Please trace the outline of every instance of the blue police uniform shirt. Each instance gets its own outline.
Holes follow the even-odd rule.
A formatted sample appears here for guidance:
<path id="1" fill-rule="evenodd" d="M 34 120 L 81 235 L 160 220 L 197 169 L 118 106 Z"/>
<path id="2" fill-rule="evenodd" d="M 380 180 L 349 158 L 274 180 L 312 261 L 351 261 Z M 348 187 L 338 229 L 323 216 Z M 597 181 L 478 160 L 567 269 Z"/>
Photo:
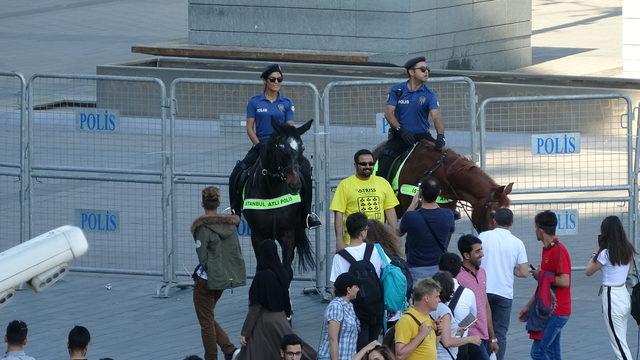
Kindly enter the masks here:
<path id="1" fill-rule="evenodd" d="M 391 87 L 388 96 L 387 105 L 396 106 L 394 113 L 401 127 L 415 134 L 420 133 L 429 133 L 429 124 L 428 120 L 430 110 L 439 109 L 439 103 L 435 94 L 423 84 L 422 86 L 415 91 L 409 90 L 407 82 L 402 82 Z"/>
<path id="2" fill-rule="evenodd" d="M 260 142 L 266 142 L 271 137 L 273 130 L 271 122 L 272 115 L 280 125 L 294 119 L 294 113 L 295 107 L 290 99 L 282 95 L 278 94 L 276 100 L 272 102 L 266 98 L 264 94 L 261 94 L 251 97 L 247 106 L 247 118 L 255 118 L 255 128 L 256 134 Z"/>

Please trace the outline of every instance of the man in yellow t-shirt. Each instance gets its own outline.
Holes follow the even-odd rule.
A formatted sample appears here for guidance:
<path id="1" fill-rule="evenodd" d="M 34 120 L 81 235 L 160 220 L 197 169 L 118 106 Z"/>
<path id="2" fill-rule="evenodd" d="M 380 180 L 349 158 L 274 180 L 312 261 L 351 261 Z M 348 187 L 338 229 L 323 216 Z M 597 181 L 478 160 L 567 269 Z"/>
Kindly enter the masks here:
<path id="1" fill-rule="evenodd" d="M 358 212 L 364 213 L 368 218 L 384 222 L 385 218 L 393 231 L 397 234 L 397 220 L 395 208 L 399 203 L 389 183 L 384 178 L 372 175 L 374 163 L 372 154 L 369 150 L 363 149 L 355 153 L 354 158 L 355 174 L 342 180 L 339 184 L 330 205 L 330 209 L 334 212 L 336 240 L 336 251 L 342 250 L 351 241 L 344 225 L 344 221 L 348 215 Z"/>
<path id="2" fill-rule="evenodd" d="M 404 315 L 399 319 L 395 325 L 395 351 L 397 359 L 416 360 L 437 360 L 437 344 L 436 325 L 434 321 L 430 316 L 431 312 L 436 310 L 440 299 L 440 288 L 439 284 L 430 278 L 426 278 L 419 281 L 414 287 L 413 299 L 414 303 Z"/>

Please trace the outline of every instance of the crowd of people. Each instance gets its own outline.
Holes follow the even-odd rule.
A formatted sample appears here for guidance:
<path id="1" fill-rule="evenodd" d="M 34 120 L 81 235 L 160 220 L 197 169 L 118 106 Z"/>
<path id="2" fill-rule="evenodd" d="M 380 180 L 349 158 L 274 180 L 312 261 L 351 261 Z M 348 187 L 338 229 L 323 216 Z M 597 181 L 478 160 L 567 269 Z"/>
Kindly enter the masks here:
<path id="1" fill-rule="evenodd" d="M 293 276 L 281 263 L 274 240 L 265 240 L 256 247 L 257 268 L 249 289 L 247 313 L 240 334 L 240 347 L 236 346 L 215 318 L 215 307 L 225 290 L 246 285 L 246 270 L 236 231 L 241 217 L 219 213 L 221 195 L 218 188 L 211 186 L 202 190 L 201 203 L 204 213 L 195 220 L 191 228 L 198 260 L 192 276 L 194 281 L 193 302 L 200 327 L 205 360 L 217 360 L 219 348 L 225 360 L 319 359 L 324 360 L 382 360 L 489 359 L 492 353 L 499 360 L 504 360 L 513 298 L 514 277 L 533 277 L 537 282 L 536 291 L 519 313 L 532 340 L 531 359 L 561 359 L 561 333 L 571 314 L 571 256 L 556 234 L 557 216 L 549 210 L 538 213 L 534 219 L 536 237 L 543 249 L 539 268 L 529 265 L 524 243 L 510 232 L 514 216 L 509 208 L 497 208 L 492 214 L 492 229 L 478 235 L 464 234 L 457 239 L 458 255 L 448 251 L 455 227 L 453 211 L 439 206 L 440 182 L 429 174 L 420 180 L 419 188 L 401 219 L 395 216 L 399 200 L 387 179 L 396 157 L 422 139 L 432 142 L 435 152 L 445 147 L 445 131 L 436 94 L 425 86 L 430 71 L 424 56 L 407 60 L 405 65 L 408 81 L 393 85 L 390 90 L 384 114 L 390 126 L 390 138 L 383 149 L 377 166 L 371 151 L 363 149 L 354 154 L 355 173 L 339 183 L 330 205 L 334 215 L 336 247 L 330 274 L 335 297 L 327 306 L 322 319 L 320 340 L 315 348 L 293 333 L 291 323 L 292 307 L 288 292 Z M 611 345 L 617 359 L 632 360 L 626 340 L 627 319 L 630 313 L 630 299 L 625 284 L 636 251 L 627 238 L 619 218 L 610 216 L 604 219 L 593 253 L 586 265 L 586 276 L 602 270 L 602 307 Z M 264 92 L 251 98 L 247 106 L 247 134 L 253 146 L 244 159 L 237 164 L 230 178 L 230 203 L 237 214 L 241 207 L 243 177 L 256 160 L 273 132 L 272 122 L 293 124 L 295 107 L 292 101 L 280 93 L 284 76 L 281 68 L 276 63 L 263 70 Z M 27 341 L 27 325 L 17 320 L 9 323 L 5 337 L 7 351 L 2 359 L 33 360 L 23 352 Z M 311 210 L 311 168 L 306 159 L 301 168 L 303 203 L 301 215 L 308 230 L 321 226 L 320 219 Z M 77 325 L 69 333 L 68 348 L 71 359 L 85 359 L 90 339 L 88 329 Z M 433 121 L 437 137 L 430 135 L 429 117 Z M 198 355 L 189 355 L 185 360 L 202 360 Z"/>

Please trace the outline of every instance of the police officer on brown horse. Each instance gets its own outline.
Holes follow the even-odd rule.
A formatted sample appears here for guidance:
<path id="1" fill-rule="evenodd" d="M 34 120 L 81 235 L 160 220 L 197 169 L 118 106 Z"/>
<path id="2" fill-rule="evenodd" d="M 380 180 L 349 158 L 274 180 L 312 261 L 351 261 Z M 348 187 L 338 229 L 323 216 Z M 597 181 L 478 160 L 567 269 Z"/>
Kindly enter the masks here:
<path id="1" fill-rule="evenodd" d="M 430 69 L 427 64 L 425 57 L 416 57 L 407 61 L 404 66 L 409 77 L 408 81 L 393 85 L 389 91 L 387 103 L 384 113 L 390 127 L 390 137 L 385 146 L 379 160 L 377 175 L 388 178 L 388 173 L 395 158 L 412 146 L 422 138 L 434 142 L 436 150 L 440 150 L 445 144 L 444 127 L 442 123 L 438 100 L 436 94 L 424 85 L 428 78 Z M 429 116 L 432 120 L 438 137 L 434 139 L 430 133 Z"/>

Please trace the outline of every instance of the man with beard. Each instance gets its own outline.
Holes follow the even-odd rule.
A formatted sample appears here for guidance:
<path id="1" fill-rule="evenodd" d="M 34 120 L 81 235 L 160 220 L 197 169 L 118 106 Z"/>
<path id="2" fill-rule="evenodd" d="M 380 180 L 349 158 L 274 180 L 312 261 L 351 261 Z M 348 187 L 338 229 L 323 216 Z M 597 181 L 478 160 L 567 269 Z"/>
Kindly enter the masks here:
<path id="1" fill-rule="evenodd" d="M 397 218 L 394 209 L 399 203 L 390 185 L 384 178 L 372 175 L 374 164 L 372 152 L 363 148 L 355 153 L 354 158 L 355 174 L 344 179 L 339 184 L 329 207 L 334 213 L 336 240 L 336 251 L 342 250 L 351 241 L 344 225 L 344 221 L 348 215 L 358 212 L 364 213 L 368 219 L 374 219 L 384 223 L 385 218 L 395 233 L 397 233 Z"/>
<path id="2" fill-rule="evenodd" d="M 421 56 L 410 59 L 404 65 L 409 80 L 392 86 L 389 92 L 384 113 L 386 119 L 390 126 L 390 137 L 380 158 L 377 173 L 381 176 L 386 177 L 393 159 L 422 138 L 434 142 L 436 150 L 440 150 L 445 144 L 444 127 L 442 121 L 436 94 L 425 86 L 430 71 L 425 58 Z M 429 117 L 432 120 L 438 137 L 434 139 L 430 132 Z"/>
<path id="3" fill-rule="evenodd" d="M 473 360 L 476 359 L 489 360 L 489 354 L 492 352 L 498 352 L 499 348 L 493 329 L 491 311 L 487 298 L 486 287 L 486 274 L 484 269 L 480 267 L 483 255 L 482 242 L 478 237 L 468 234 L 460 237 L 458 241 L 458 248 L 463 260 L 462 266 L 461 270 L 456 277 L 460 285 L 471 290 L 474 294 L 476 299 L 477 317 L 477 321 L 469 329 L 468 336 L 479 335 L 483 342 L 478 346 L 469 343 L 468 349 L 469 359 Z"/>

